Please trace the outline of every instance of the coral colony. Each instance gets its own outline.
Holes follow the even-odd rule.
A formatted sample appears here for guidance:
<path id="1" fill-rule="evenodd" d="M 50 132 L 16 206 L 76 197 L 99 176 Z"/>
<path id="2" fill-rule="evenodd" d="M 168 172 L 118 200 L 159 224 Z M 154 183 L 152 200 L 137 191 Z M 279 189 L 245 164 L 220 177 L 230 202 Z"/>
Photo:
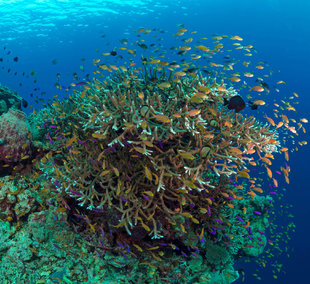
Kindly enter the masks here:
<path id="1" fill-rule="evenodd" d="M 275 111 L 276 122 L 270 118 L 264 123 L 255 118 L 255 113 L 251 115 L 241 112 L 245 106 L 236 86 L 242 77 L 252 77 L 250 71 L 231 75 L 234 63 L 222 65 L 211 62 L 210 67 L 221 68 L 227 72 L 213 77 L 193 68 L 194 64 L 188 65 L 165 61 L 154 56 L 147 59 L 143 57 L 140 67 L 131 60 L 126 67 L 99 63 L 100 59 L 94 60 L 96 77 L 86 83 L 71 83 L 74 90 L 67 99 L 56 100 L 49 106 L 29 116 L 30 129 L 36 150 L 30 152 L 31 138 L 25 133 L 22 147 L 17 137 L 16 144 L 22 154 L 13 160 L 14 152 L 1 150 L 2 167 L 11 169 L 12 176 L 4 178 L 2 185 L 1 207 L 4 232 L 14 231 L 3 236 L 12 243 L 20 241 L 16 232 L 31 227 L 27 245 L 28 259 L 16 252 L 14 258 L 7 247 L 4 257 L 16 269 L 27 272 L 20 278 L 59 283 L 134 283 L 231 283 L 242 275 L 233 267 L 235 259 L 247 256 L 255 257 L 263 253 L 266 246 L 279 242 L 268 228 L 273 209 L 274 197 L 279 185 L 271 169 L 271 160 L 283 151 L 288 161 L 288 149 L 282 145 L 285 137 L 297 131 L 285 114 Z M 224 39 L 240 42 L 240 37 L 217 36 L 213 38 L 216 46 L 212 49 L 202 45 L 186 46 L 178 47 L 177 54 L 184 57 L 193 47 L 199 54 L 189 54 L 192 60 L 207 54 L 211 58 L 222 51 Z M 255 166 L 263 170 L 264 178 L 251 177 L 251 169 Z M 256 100 L 251 105 L 253 110 L 265 106 L 265 101 L 253 95 Z M 15 109 L 1 116 L 2 120 L 14 115 L 25 120 Z M 280 169 L 287 182 L 290 169 L 287 164 Z M 250 91 L 260 93 L 265 90 L 261 85 L 251 86 Z M 175 36 L 182 37 L 188 31 L 181 27 Z M 122 47 L 121 51 L 137 56 L 129 47 Z M 43 266 L 41 274 L 31 272 L 39 265 Z M 28 169 L 23 171 L 17 162 L 21 160 Z M 266 255 L 259 263 L 265 267 L 268 260 Z M 263 190 L 265 181 L 270 182 L 270 190 Z M 51 264 L 42 265 L 47 258 L 50 253 Z M 244 46 L 245 51 L 250 52 L 252 46 Z M 136 33 L 150 33 L 143 28 Z M 300 122 L 296 122 L 301 130 L 305 130 Z M 23 198 L 25 205 L 18 205 Z M 38 224 L 43 227 L 41 233 Z M 13 184 L 9 191 L 9 183 Z"/>

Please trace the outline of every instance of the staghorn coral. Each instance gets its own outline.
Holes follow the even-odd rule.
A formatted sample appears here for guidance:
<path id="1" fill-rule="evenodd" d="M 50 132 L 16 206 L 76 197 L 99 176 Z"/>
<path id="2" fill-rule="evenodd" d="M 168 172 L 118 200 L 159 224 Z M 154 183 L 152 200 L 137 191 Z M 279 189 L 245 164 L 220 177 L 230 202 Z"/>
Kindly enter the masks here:
<path id="1" fill-rule="evenodd" d="M 49 154 L 42 162 L 41 169 L 45 169 L 48 160 L 54 172 L 53 182 L 59 193 L 59 199 L 67 209 L 73 207 L 79 210 L 73 214 L 77 218 L 84 219 L 94 232 L 95 227 L 120 234 L 126 232 L 134 238 L 142 240 L 149 236 L 155 239 L 185 239 L 186 231 L 200 232 L 198 224 L 202 224 L 211 234 L 216 235 L 216 225 L 225 221 L 219 213 L 221 207 L 237 196 L 228 185 L 227 176 L 243 171 L 247 164 L 251 159 L 247 154 L 248 149 L 268 153 L 276 150 L 276 131 L 260 124 L 252 117 L 247 118 L 226 109 L 223 105 L 223 100 L 236 94 L 233 88 L 226 89 L 224 85 L 200 76 L 196 78 L 175 78 L 172 72 L 168 77 L 164 71 L 157 75 L 157 70 L 145 67 L 144 72 L 137 74 L 136 70 L 120 71 L 113 73 L 110 79 L 105 81 L 94 80 L 92 86 L 76 95 L 70 101 L 75 101 L 78 107 L 70 113 L 59 113 L 53 127 L 57 129 L 57 135 L 49 130 L 46 136 L 54 152 Z M 70 116 L 76 123 L 68 134 L 68 125 L 64 122 Z M 184 225 L 175 221 L 175 216 L 181 216 L 186 218 Z M 67 109 L 65 101 L 57 105 L 54 110 Z M 173 228 L 180 233 L 170 233 Z"/>

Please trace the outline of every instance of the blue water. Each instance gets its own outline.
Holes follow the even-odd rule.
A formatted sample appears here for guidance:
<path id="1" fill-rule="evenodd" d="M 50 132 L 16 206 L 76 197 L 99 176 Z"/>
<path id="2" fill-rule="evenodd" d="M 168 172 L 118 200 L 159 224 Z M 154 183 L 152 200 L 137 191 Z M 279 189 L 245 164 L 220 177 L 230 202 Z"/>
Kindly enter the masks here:
<path id="1" fill-rule="evenodd" d="M 0 73 L 1 83 L 15 90 L 31 104 L 35 104 L 34 100 L 36 95 L 44 91 L 46 101 L 58 92 L 54 86 L 57 72 L 61 74 L 61 84 L 67 86 L 73 81 L 72 73 L 77 72 L 83 80 L 83 74 L 90 73 L 94 70 L 92 60 L 102 52 L 109 52 L 115 47 L 120 45 L 119 40 L 123 38 L 130 38 L 135 30 L 141 27 L 163 29 L 172 35 L 177 29 L 177 24 L 183 23 L 187 29 L 197 31 L 207 37 L 217 34 L 239 35 L 256 48 L 259 59 L 267 61 L 272 69 L 280 73 L 281 80 L 287 81 L 287 91 L 299 93 L 301 103 L 298 107 L 298 114 L 309 119 L 310 99 L 309 83 L 310 79 L 310 55 L 310 1 L 304 0 L 289 1 L 285 0 L 235 1 L 225 0 L 211 1 L 207 0 L 199 1 L 127 1 L 123 0 L 115 1 L 84 1 L 73 0 L 69 1 L 0 1 L 0 55 L 4 60 L 1 65 Z M 295 248 L 290 259 L 284 257 L 278 261 L 284 263 L 285 274 L 279 274 L 278 279 L 273 279 L 270 269 L 260 270 L 261 282 L 250 275 L 256 273 L 257 265 L 253 263 L 242 266 L 246 272 L 246 283 L 310 283 L 308 271 L 310 250 L 309 239 L 310 230 L 308 216 L 310 216 L 309 202 L 310 198 L 310 186 L 307 179 L 309 170 L 310 151 L 308 146 L 290 155 L 291 176 L 283 202 L 293 204 L 292 212 L 295 216 L 296 232 L 288 246 Z M 33 83 L 33 77 L 25 78 L 21 72 L 29 73 L 33 69 L 36 73 L 37 83 Z M 165 39 L 164 46 L 174 45 L 174 38 Z M 11 60 L 18 55 L 18 63 Z M 86 71 L 81 73 L 81 64 Z M 31 112 L 27 107 L 24 112 Z M 7 68 L 12 69 L 8 74 Z M 12 53 L 7 55 L 8 50 Z M 85 62 L 80 61 L 85 58 Z"/>

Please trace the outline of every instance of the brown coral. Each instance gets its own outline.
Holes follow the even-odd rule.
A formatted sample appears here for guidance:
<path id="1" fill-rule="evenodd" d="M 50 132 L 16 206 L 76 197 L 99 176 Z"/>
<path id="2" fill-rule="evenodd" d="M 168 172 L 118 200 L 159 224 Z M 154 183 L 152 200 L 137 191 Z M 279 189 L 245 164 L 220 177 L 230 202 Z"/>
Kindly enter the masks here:
<path id="1" fill-rule="evenodd" d="M 75 127 L 73 135 L 54 140 L 53 147 L 59 146 L 63 154 L 61 160 L 52 158 L 52 163 L 60 185 L 59 190 L 63 198 L 72 197 L 76 199 L 79 205 L 90 210 L 110 210 L 118 222 L 110 224 L 110 228 L 125 228 L 129 235 L 135 227 L 144 229 L 151 237 L 158 238 L 165 235 L 164 228 L 176 224 L 172 216 L 180 215 L 187 218 L 193 224 L 203 223 L 210 227 L 210 231 L 215 232 L 211 222 L 217 209 L 229 200 L 235 198 L 223 181 L 225 176 L 236 174 L 244 168 L 250 159 L 245 152 L 254 148 L 258 152 L 268 152 L 270 140 L 276 137 L 276 132 L 256 122 L 254 117 L 247 118 L 223 108 L 223 100 L 236 94 L 232 88 L 226 89 L 223 85 L 202 77 L 173 80 L 172 72 L 167 79 L 165 72 L 158 76 L 155 70 L 146 70 L 139 78 L 133 70 L 124 72 L 118 71 L 106 82 L 95 81 L 90 90 L 75 98 L 82 107 L 75 110 L 74 115 L 79 121 Z M 211 178 L 214 173 L 220 178 Z M 59 129 L 65 129 L 60 122 Z M 180 229 L 185 233 L 186 227 Z M 86 100 L 87 104 L 81 104 Z"/>

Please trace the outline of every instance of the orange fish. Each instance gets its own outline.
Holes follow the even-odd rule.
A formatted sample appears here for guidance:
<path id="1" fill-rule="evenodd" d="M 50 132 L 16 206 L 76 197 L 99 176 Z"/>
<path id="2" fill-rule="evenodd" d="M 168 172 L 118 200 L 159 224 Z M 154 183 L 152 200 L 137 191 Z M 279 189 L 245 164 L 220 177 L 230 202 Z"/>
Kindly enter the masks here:
<path id="1" fill-rule="evenodd" d="M 272 179 L 272 171 L 266 166 L 267 173 L 270 179 L 271 177 Z"/>
<path id="2" fill-rule="evenodd" d="M 281 121 L 277 124 L 276 129 L 282 127 L 284 123 Z"/>
<path id="3" fill-rule="evenodd" d="M 252 103 L 255 105 L 265 105 L 265 101 L 261 100 L 257 100 Z"/>
<path id="4" fill-rule="evenodd" d="M 238 77 L 234 77 L 236 76 L 229 78 L 230 81 L 235 82 L 239 82 L 241 79 Z"/>
<path id="5" fill-rule="evenodd" d="M 265 89 L 261 86 L 255 86 L 250 89 L 251 90 L 259 92 L 263 92 L 264 90 Z"/>
<path id="6" fill-rule="evenodd" d="M 193 116 L 199 115 L 201 111 L 200 109 L 194 109 L 190 111 L 185 115 L 190 116 L 192 117 Z"/>
<path id="7" fill-rule="evenodd" d="M 274 119 L 272 119 L 267 116 L 265 116 L 265 117 L 272 126 L 275 126 L 275 122 L 272 120 Z"/>
<path id="8" fill-rule="evenodd" d="M 170 119 L 166 116 L 162 114 L 157 114 L 153 116 L 155 117 L 154 118 L 158 121 L 164 123 L 170 123 Z"/>

